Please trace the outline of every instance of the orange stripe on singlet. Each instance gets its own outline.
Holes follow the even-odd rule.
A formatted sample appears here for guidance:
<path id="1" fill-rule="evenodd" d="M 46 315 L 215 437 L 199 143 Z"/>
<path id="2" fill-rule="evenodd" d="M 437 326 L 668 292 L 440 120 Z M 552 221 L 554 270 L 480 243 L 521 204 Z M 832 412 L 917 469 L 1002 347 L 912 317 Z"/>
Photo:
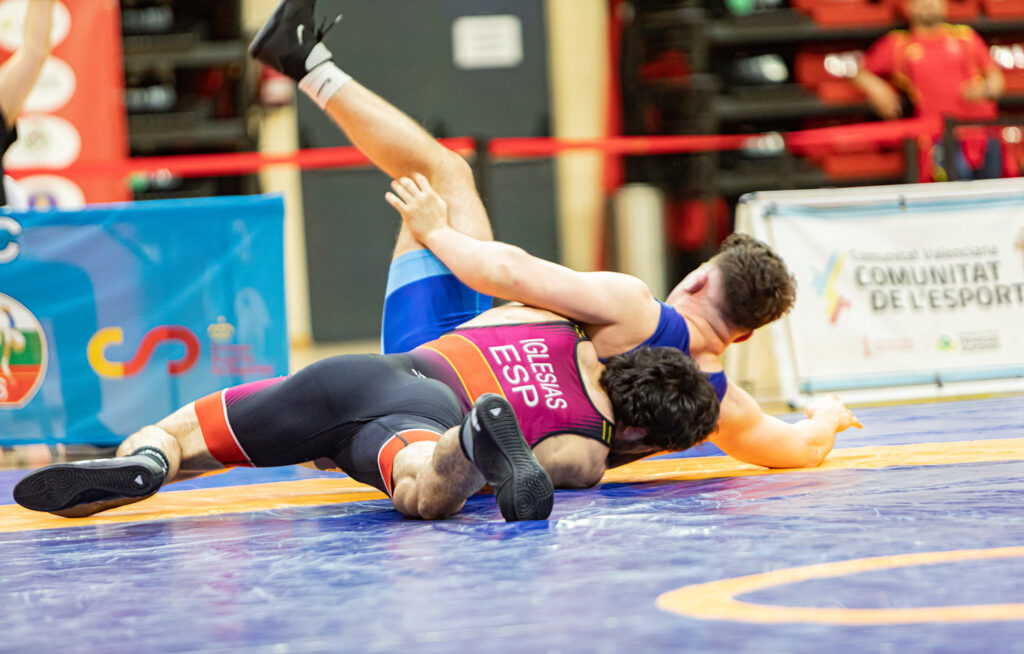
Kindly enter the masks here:
<path id="1" fill-rule="evenodd" d="M 239 444 L 227 420 L 226 409 L 223 397 L 225 391 L 219 391 L 195 401 L 194 405 L 201 431 L 208 450 L 215 459 L 226 466 L 241 466 L 254 467 L 247 455 Z"/>
<path id="2" fill-rule="evenodd" d="M 449 334 L 420 347 L 435 352 L 440 355 L 449 363 L 460 379 L 472 404 L 483 393 L 493 393 L 505 397 L 501 386 L 486 358 L 479 348 L 470 340 L 458 334 Z"/>
<path id="3" fill-rule="evenodd" d="M 386 441 L 379 451 L 378 456 L 378 467 L 389 497 L 393 494 L 392 480 L 392 474 L 395 456 L 405 447 L 415 442 L 428 441 L 436 442 L 440 440 L 441 434 L 425 429 L 407 429 L 399 432 Z"/>

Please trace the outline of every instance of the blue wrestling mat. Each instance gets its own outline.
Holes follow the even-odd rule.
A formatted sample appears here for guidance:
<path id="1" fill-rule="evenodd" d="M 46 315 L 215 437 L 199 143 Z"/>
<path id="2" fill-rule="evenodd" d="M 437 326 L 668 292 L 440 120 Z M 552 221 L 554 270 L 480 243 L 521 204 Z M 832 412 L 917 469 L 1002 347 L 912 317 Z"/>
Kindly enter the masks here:
<path id="1" fill-rule="evenodd" d="M 599 488 L 558 492 L 549 522 L 504 524 L 491 496 L 479 495 L 453 520 L 430 523 L 402 519 L 379 493 L 343 478 L 302 469 L 239 470 L 170 487 L 148 501 L 75 522 L 10 507 L 12 486 L 26 471 L 4 471 L 0 479 L 0 652 L 138 652 L 611 652 L 1024 652 L 1024 397 L 859 410 L 866 429 L 845 431 L 822 469 L 773 472 L 737 463 L 708 447 L 689 456 L 642 461 L 610 473 Z"/>

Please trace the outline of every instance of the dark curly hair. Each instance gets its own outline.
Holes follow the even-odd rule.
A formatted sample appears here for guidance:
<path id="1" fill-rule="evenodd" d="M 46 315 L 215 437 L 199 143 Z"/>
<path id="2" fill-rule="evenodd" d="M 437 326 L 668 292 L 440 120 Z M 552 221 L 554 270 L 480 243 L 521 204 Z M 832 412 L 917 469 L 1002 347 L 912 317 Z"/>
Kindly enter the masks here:
<path id="1" fill-rule="evenodd" d="M 699 370 L 693 359 L 676 348 L 662 347 L 642 347 L 627 353 L 614 356 L 606 361 L 600 380 L 611 401 L 617 426 L 642 428 L 648 430 L 643 442 L 661 449 L 677 451 L 686 449 L 706 439 L 715 430 L 719 412 L 719 403 L 713 387 L 705 374 Z"/>
<path id="2" fill-rule="evenodd" d="M 766 244 L 746 234 L 734 233 L 727 238 L 711 262 L 721 270 L 725 303 L 722 308 L 725 319 L 737 327 L 752 331 L 779 318 L 789 311 L 795 301 L 796 283 L 782 259 Z"/>

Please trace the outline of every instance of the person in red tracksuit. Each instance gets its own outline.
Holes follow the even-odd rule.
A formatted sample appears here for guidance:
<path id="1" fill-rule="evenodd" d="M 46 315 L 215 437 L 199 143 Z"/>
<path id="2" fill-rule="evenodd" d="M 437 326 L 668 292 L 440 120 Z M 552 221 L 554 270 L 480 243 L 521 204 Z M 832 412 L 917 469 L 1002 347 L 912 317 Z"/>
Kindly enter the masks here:
<path id="1" fill-rule="evenodd" d="M 998 116 L 996 100 L 1003 92 L 1004 80 L 983 39 L 969 26 L 946 24 L 946 0 L 907 0 L 903 5 L 910 29 L 892 31 L 873 44 L 866 53 L 863 65 L 853 80 L 867 95 L 871 106 L 884 119 L 895 119 L 903 116 L 900 96 L 886 80 L 890 81 L 907 94 L 917 115 L 923 117 L 942 116 L 964 121 L 989 121 Z M 957 179 L 997 178 L 1004 175 L 1002 148 L 998 138 L 998 127 L 969 127 L 958 130 L 959 148 L 954 154 Z M 922 145 L 921 181 L 943 181 L 951 177 L 943 168 L 943 153 L 938 139 L 928 138 Z"/>

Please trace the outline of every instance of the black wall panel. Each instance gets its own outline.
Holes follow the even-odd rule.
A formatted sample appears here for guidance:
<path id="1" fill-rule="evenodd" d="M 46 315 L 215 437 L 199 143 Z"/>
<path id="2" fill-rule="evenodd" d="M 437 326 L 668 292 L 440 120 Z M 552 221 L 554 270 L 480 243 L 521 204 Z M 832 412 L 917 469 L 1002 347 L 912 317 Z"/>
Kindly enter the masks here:
<path id="1" fill-rule="evenodd" d="M 436 136 L 548 136 L 549 97 L 543 0 L 421 0 L 386 0 L 335 2 L 321 0 L 317 13 L 325 16 L 343 12 L 345 18 L 327 35 L 326 42 L 340 68 L 412 116 Z M 346 169 L 334 171 L 306 171 L 302 179 L 309 270 L 313 336 L 317 342 L 370 338 L 378 335 L 387 269 L 400 218 L 382 199 L 390 180 L 376 169 Z M 492 163 L 485 168 L 486 202 L 497 238 L 517 244 L 540 257 L 557 258 L 554 169 L 551 159 Z M 512 13 L 522 21 L 523 61 L 517 67 L 461 71 L 453 64 L 452 27 L 456 17 Z M 305 96 L 299 99 L 300 146 L 323 147 L 349 144 L 340 130 Z"/>

